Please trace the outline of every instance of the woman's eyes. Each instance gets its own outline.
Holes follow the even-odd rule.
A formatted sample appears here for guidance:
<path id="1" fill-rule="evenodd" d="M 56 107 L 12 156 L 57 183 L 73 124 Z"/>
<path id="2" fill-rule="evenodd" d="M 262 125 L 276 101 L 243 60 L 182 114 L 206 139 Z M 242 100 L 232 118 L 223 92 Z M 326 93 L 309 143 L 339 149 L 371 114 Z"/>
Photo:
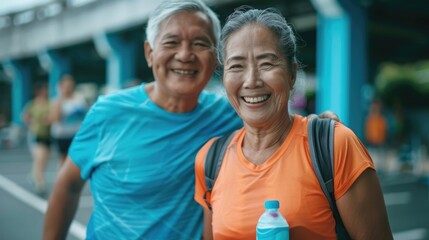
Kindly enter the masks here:
<path id="1" fill-rule="evenodd" d="M 229 66 L 228 69 L 233 70 L 241 69 L 244 67 L 242 65 L 238 64 L 233 64 Z"/>
<path id="2" fill-rule="evenodd" d="M 264 70 L 268 70 L 275 66 L 276 65 L 270 62 L 265 62 L 260 64 L 259 64 L 258 68 Z M 240 64 L 232 64 L 228 66 L 227 69 L 232 70 L 236 70 L 243 69 L 244 67 L 244 65 Z"/>
<path id="3" fill-rule="evenodd" d="M 274 64 L 270 62 L 265 62 L 261 64 L 260 63 L 260 67 L 265 68 L 272 68 L 270 67 L 274 66 Z"/>

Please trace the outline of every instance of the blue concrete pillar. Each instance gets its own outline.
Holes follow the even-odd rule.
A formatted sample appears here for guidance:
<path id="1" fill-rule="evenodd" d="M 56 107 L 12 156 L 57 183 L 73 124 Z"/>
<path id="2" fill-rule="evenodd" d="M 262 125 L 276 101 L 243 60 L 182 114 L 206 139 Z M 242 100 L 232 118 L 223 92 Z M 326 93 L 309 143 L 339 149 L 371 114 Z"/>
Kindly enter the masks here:
<path id="1" fill-rule="evenodd" d="M 366 15 L 364 9 L 346 0 L 311 0 L 318 13 L 316 67 L 316 76 L 318 88 L 316 98 L 316 111 L 321 112 L 328 109 L 336 112 L 339 116 L 342 122 L 352 129 L 359 137 L 363 137 L 363 129 L 364 113 L 362 92 L 363 87 L 367 80 L 367 72 L 366 63 L 367 59 L 366 24 Z"/>
<path id="2" fill-rule="evenodd" d="M 136 64 L 136 57 L 138 44 L 143 44 L 141 38 L 133 37 L 129 37 L 125 38 L 121 33 L 106 33 L 94 37 L 94 42 L 99 55 L 105 58 L 107 63 L 106 74 L 107 79 L 106 80 L 107 87 L 111 89 L 121 89 L 127 81 L 136 77 L 137 69 Z"/>
<path id="3" fill-rule="evenodd" d="M 26 104 L 31 98 L 31 89 L 32 76 L 31 72 L 32 68 L 31 63 L 18 60 L 7 60 L 3 62 L 4 69 L 11 74 L 12 80 L 12 114 L 11 119 L 13 124 L 20 125 L 24 124 L 23 123 L 21 118 L 21 114 Z"/>
<path id="4" fill-rule="evenodd" d="M 367 102 L 365 99 L 365 90 L 369 81 L 368 76 L 368 48 L 367 35 L 368 31 L 367 22 L 367 13 L 365 9 L 348 0 L 340 0 L 341 4 L 348 12 L 351 20 L 349 32 L 350 36 L 350 66 L 349 76 L 350 80 L 349 89 L 349 100 L 348 102 L 350 111 L 349 116 L 349 125 L 361 139 L 364 139 L 364 129 L 365 117 L 367 113 Z"/>
<path id="5" fill-rule="evenodd" d="M 56 97 L 58 88 L 57 90 L 58 83 L 63 74 L 70 73 L 71 69 L 71 61 L 69 57 L 62 53 L 58 50 L 46 50 L 38 54 L 38 58 L 41 66 L 49 73 L 49 78 L 48 82 L 49 86 L 49 94 L 51 98 Z"/>

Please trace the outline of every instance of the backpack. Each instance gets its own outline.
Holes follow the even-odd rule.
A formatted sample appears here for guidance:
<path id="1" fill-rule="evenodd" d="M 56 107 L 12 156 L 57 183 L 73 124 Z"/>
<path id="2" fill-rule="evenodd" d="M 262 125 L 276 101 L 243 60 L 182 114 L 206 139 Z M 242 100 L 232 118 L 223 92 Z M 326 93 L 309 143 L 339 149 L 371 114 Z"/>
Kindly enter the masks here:
<path id="1" fill-rule="evenodd" d="M 309 149 L 314 170 L 320 186 L 328 201 L 336 223 L 335 228 L 337 239 L 351 239 L 346 229 L 345 228 L 337 208 L 334 195 L 333 174 L 333 157 L 334 135 L 334 129 L 335 121 L 330 119 L 311 118 L 308 123 L 308 139 Z M 204 200 L 210 210 L 212 210 L 210 204 L 207 199 L 207 194 L 211 192 L 214 185 L 222 163 L 225 152 L 236 131 L 234 131 L 223 136 L 215 140 L 208 150 L 205 160 L 205 181 L 207 189 L 204 195 Z"/>

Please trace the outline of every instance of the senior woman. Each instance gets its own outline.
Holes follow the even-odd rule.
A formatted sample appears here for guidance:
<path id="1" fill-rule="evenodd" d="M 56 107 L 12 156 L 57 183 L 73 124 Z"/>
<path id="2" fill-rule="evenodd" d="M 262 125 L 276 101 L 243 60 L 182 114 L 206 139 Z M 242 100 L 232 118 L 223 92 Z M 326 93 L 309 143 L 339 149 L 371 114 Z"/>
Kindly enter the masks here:
<path id="1" fill-rule="evenodd" d="M 262 10 L 241 8 L 235 11 L 229 18 L 222 31 L 222 43 L 221 54 L 224 66 L 223 80 L 229 101 L 244 123 L 244 127 L 236 132 L 226 151 L 221 168 L 209 200 L 213 211 L 208 209 L 203 197 L 206 190 L 204 175 L 204 159 L 213 139 L 206 144 L 197 155 L 195 164 L 196 180 L 195 200 L 204 208 L 204 239 L 255 239 L 255 230 L 258 219 L 263 211 L 264 200 L 277 198 L 280 202 L 280 210 L 286 218 L 290 226 L 290 239 L 336 239 L 335 224 L 329 204 L 320 187 L 312 168 L 307 139 L 307 128 L 308 118 L 297 115 L 291 115 L 288 110 L 289 97 L 296 80 L 298 65 L 296 57 L 296 41 L 292 30 L 283 17 L 273 9 Z M 392 238 L 382 194 L 373 163 L 367 151 L 352 131 L 340 123 L 335 124 L 334 156 L 334 182 L 336 203 L 345 226 L 352 239 L 388 239 Z"/>

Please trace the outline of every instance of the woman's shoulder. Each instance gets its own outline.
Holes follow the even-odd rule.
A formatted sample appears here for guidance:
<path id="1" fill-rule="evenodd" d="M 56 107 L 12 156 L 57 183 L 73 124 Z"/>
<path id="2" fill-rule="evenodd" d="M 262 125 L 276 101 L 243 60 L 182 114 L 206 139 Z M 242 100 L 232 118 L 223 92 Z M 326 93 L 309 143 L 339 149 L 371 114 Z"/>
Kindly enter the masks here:
<path id="1" fill-rule="evenodd" d="M 341 141 L 345 141 L 349 139 L 358 139 L 357 135 L 354 132 L 354 131 L 342 123 L 340 122 L 336 122 L 335 125 L 335 139 L 339 140 L 341 143 Z"/>

